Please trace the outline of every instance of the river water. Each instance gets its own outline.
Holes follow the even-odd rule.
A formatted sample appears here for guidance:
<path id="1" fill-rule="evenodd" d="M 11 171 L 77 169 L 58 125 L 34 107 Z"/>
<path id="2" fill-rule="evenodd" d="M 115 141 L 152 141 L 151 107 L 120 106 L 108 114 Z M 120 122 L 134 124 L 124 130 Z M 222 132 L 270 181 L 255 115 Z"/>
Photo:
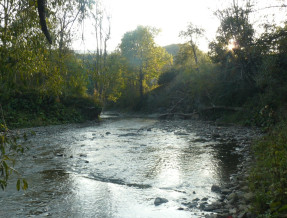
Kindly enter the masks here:
<path id="1" fill-rule="evenodd" d="M 104 218 L 116 217 L 131 218 L 140 217 L 144 218 L 193 217 L 203 217 L 207 213 L 199 209 L 200 203 L 205 202 L 211 203 L 219 198 L 218 194 L 211 191 L 211 186 L 215 184 L 220 185 L 229 181 L 230 176 L 236 172 L 238 165 L 247 154 L 240 152 L 256 134 L 253 130 L 245 128 L 232 126 L 216 126 L 209 122 L 185 120 L 159 120 L 152 118 L 121 117 L 103 116 L 101 122 L 91 122 L 83 124 L 74 124 L 34 128 L 36 135 L 29 138 L 25 145 L 29 148 L 17 163 L 16 167 L 28 181 L 30 188 L 26 191 L 16 191 L 14 178 L 11 180 L 6 191 L 0 193 L 0 217 L 41 217 L 45 216 L 58 217 L 95 217 Z M 154 201 L 156 197 L 166 198 L 168 202 L 155 207 Z M 199 205 L 188 206 L 190 201 Z"/>

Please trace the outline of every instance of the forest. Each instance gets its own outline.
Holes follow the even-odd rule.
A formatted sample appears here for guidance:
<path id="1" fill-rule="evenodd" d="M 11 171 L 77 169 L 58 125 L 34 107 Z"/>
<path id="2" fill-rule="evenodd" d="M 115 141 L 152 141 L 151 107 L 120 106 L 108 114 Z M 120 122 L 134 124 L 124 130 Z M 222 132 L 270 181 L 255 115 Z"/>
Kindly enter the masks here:
<path id="1" fill-rule="evenodd" d="M 155 38 L 159 32 L 157 28 L 146 26 L 139 26 L 135 29 L 124 34 L 117 49 L 112 52 L 108 51 L 107 45 L 112 30 L 109 19 L 100 3 L 90 0 L 56 0 L 48 1 L 12 0 L 0 0 L 0 122 L 1 126 L 0 182 L 2 189 L 6 187 L 10 171 L 8 161 L 13 155 L 9 156 L 7 151 L 24 152 L 9 136 L 9 129 L 65 123 L 81 122 L 97 118 L 102 110 L 107 110 L 147 114 L 156 113 L 170 118 L 177 115 L 186 118 L 198 117 L 205 120 L 212 120 L 218 123 L 234 123 L 239 125 L 260 127 L 265 133 L 263 137 L 253 144 L 255 160 L 249 178 L 250 189 L 256 196 L 252 205 L 253 212 L 261 217 L 284 217 L 287 213 L 287 75 L 287 20 L 282 24 L 261 23 L 262 31 L 258 32 L 250 18 L 254 12 L 252 2 L 248 0 L 244 8 L 235 4 L 215 12 L 220 22 L 216 37 L 209 44 L 209 52 L 201 51 L 198 47 L 198 39 L 204 37 L 205 30 L 191 23 L 178 34 L 187 42 L 182 44 L 174 44 L 162 47 L 155 44 Z M 80 52 L 72 49 L 72 45 L 75 29 L 88 18 L 93 20 L 95 40 L 98 48 L 93 52 Z M 284 1 L 275 1 L 274 8 L 285 11 L 287 6 Z M 19 180 L 16 187 L 25 189 L 28 185 L 25 180 Z"/>

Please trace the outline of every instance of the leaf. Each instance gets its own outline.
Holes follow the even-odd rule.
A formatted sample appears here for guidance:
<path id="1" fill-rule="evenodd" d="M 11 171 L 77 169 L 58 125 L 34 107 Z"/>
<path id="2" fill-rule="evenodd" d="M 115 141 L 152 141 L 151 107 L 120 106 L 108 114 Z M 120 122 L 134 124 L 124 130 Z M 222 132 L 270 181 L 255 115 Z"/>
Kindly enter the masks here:
<path id="1" fill-rule="evenodd" d="M 18 192 L 20 189 L 20 179 L 18 179 L 17 182 L 16 187 Z"/>
<path id="2" fill-rule="evenodd" d="M 286 211 L 287 211 L 287 204 L 283 206 L 279 209 L 279 212 Z"/>
<path id="3" fill-rule="evenodd" d="M 28 184 L 26 180 L 25 179 L 21 180 L 23 181 L 23 185 L 22 189 L 24 190 L 28 189 Z"/>
<path id="4" fill-rule="evenodd" d="M 279 202 L 272 202 L 270 205 L 271 210 L 273 211 L 278 209 L 279 206 L 280 208 L 281 203 Z"/>
<path id="5" fill-rule="evenodd" d="M 6 162 L 4 160 L 2 163 L 4 167 L 5 173 L 5 179 L 8 180 L 8 176 L 9 174 L 8 170 L 9 168 Z"/>

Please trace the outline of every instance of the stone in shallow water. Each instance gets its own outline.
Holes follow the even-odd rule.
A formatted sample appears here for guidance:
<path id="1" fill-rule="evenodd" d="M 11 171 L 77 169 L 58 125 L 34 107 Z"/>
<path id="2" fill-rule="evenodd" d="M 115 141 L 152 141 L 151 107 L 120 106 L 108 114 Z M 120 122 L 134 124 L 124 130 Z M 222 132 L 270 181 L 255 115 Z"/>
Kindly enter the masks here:
<path id="1" fill-rule="evenodd" d="M 168 200 L 164 198 L 157 197 L 154 202 L 155 206 L 161 205 L 161 204 L 169 202 L 168 201 Z"/>
<path id="2" fill-rule="evenodd" d="M 188 133 L 182 132 L 174 132 L 175 135 L 183 136 L 186 135 L 190 135 Z"/>
<path id="3" fill-rule="evenodd" d="M 121 134 L 117 136 L 120 137 L 128 137 L 133 136 L 137 136 L 140 134 L 134 133 L 127 133 L 125 134 Z"/>
<path id="4" fill-rule="evenodd" d="M 221 188 L 220 187 L 216 185 L 212 185 L 211 190 L 213 192 L 220 193 L 221 192 Z"/>

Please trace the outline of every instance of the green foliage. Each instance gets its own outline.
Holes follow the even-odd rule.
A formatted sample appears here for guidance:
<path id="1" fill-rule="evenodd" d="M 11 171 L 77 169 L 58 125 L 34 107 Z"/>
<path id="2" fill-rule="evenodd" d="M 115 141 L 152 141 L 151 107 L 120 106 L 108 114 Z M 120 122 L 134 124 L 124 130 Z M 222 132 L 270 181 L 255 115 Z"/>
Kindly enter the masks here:
<path id="1" fill-rule="evenodd" d="M 165 71 L 161 74 L 160 75 L 158 80 L 158 84 L 160 85 L 163 85 L 169 83 L 170 83 L 174 80 L 177 75 L 177 73 L 175 69 L 170 69 Z"/>
<path id="2" fill-rule="evenodd" d="M 250 23 L 249 17 L 251 12 L 251 6 L 247 5 L 246 8 L 242 8 L 235 5 L 234 6 L 217 12 L 217 14 L 221 22 L 216 39 L 216 40 L 210 43 L 209 47 L 210 49 L 209 54 L 213 62 L 219 64 L 221 72 L 221 80 L 227 84 L 222 91 L 224 93 L 230 93 L 229 98 L 234 99 L 234 93 L 244 92 L 239 97 L 247 96 L 255 91 L 254 73 L 255 73 L 259 64 L 260 58 L 258 58 L 259 54 L 254 47 L 254 31 L 253 27 Z M 243 104 L 246 99 L 241 99 L 238 104 Z"/>
<path id="3" fill-rule="evenodd" d="M 17 155 L 23 153 L 25 149 L 26 148 L 19 144 L 18 143 L 17 141 L 20 137 L 9 134 L 9 131 L 5 123 L 4 118 L 2 118 L 2 122 L 0 122 L 0 185 L 3 191 L 7 186 L 7 182 L 13 172 L 14 173 L 17 174 L 19 178 L 18 178 L 17 182 L 16 187 L 18 191 L 22 188 L 24 190 L 28 189 L 28 184 L 26 180 L 23 177 L 22 179 L 20 174 L 14 167 L 16 160 Z M 2 109 L 0 104 L 1 113 L 2 113 Z M 21 187 L 21 183 L 23 184 Z"/>
<path id="4" fill-rule="evenodd" d="M 120 46 L 121 55 L 126 59 L 128 66 L 128 71 L 129 79 L 138 86 L 138 91 L 141 98 L 143 97 L 144 92 L 152 89 L 156 84 L 153 80 L 157 79 L 160 73 L 164 66 L 172 63 L 172 57 L 162 48 L 155 45 L 154 38 L 156 34 L 157 34 L 158 30 L 148 27 L 138 26 L 136 30 L 126 33 L 122 39 Z"/>
<path id="5" fill-rule="evenodd" d="M 59 98 L 58 96 L 48 95 L 43 95 L 35 90 L 28 90 L 21 93 L 17 92 L 13 94 L 0 96 L 0 99 L 3 104 L 4 114 L 6 121 L 10 128 L 21 127 L 41 126 L 42 125 L 55 124 L 71 122 L 81 122 L 88 119 L 96 119 L 101 111 L 101 107 L 99 103 L 92 97 L 86 96 L 72 96 L 68 95 L 64 97 Z"/>
<path id="6" fill-rule="evenodd" d="M 287 146 L 286 148 L 287 140 L 287 127 L 286 122 L 281 122 L 267 135 L 262 138 L 254 147 L 254 151 L 256 156 L 256 164 L 250 176 L 250 184 L 252 189 L 256 195 L 256 200 L 253 202 L 254 210 L 258 216 L 271 217 L 285 217 L 287 214 L 286 205 L 287 207 Z"/>

